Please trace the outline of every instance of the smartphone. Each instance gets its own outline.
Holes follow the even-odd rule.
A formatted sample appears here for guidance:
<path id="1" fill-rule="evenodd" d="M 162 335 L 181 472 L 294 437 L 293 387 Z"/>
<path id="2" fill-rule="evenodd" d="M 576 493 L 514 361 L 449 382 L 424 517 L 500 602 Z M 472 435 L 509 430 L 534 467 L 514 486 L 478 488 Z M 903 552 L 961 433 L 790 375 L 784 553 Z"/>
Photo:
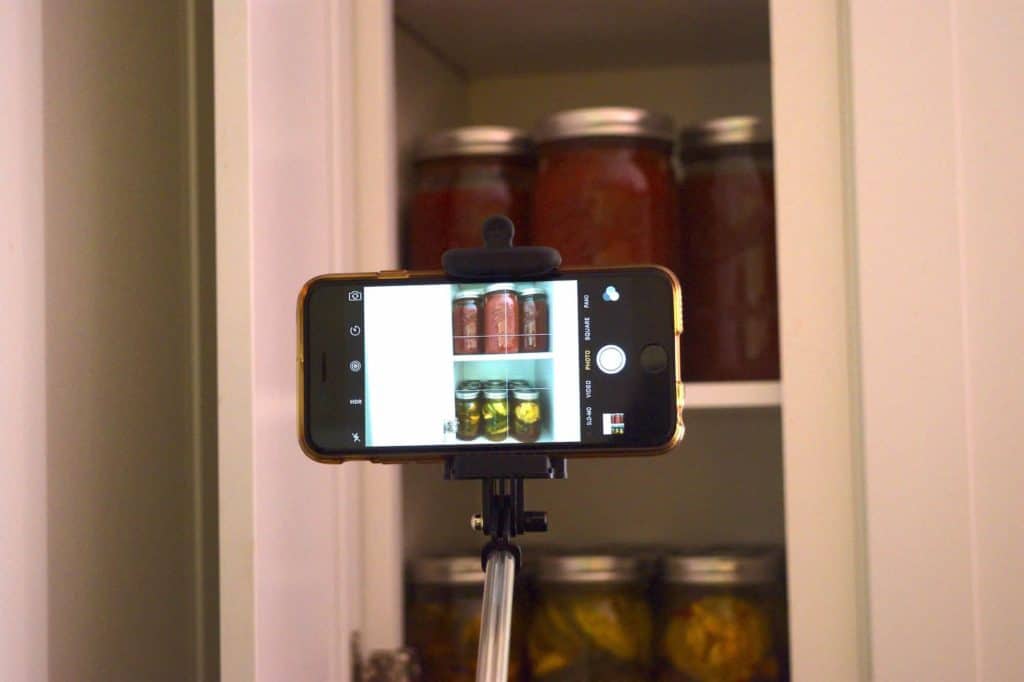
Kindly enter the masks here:
<path id="1" fill-rule="evenodd" d="M 305 284 L 298 299 L 299 440 L 304 451 L 317 462 L 368 461 L 391 463 L 440 458 L 462 452 L 539 452 L 565 457 L 657 454 L 669 450 L 682 436 L 682 388 L 678 363 L 681 322 L 680 287 L 672 272 L 656 266 L 564 270 L 548 277 L 529 281 L 460 282 L 441 273 L 396 271 L 373 274 L 319 276 Z"/>

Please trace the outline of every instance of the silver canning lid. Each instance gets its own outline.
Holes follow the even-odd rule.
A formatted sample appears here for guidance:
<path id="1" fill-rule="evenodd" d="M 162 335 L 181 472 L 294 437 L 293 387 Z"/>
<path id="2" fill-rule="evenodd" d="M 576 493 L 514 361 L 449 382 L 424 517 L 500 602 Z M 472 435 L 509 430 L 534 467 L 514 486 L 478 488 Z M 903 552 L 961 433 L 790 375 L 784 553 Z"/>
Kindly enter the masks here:
<path id="1" fill-rule="evenodd" d="M 640 138 L 662 141 L 672 144 L 674 136 L 674 125 L 671 116 L 637 108 L 623 107 L 594 107 L 562 111 L 549 116 L 541 121 L 537 128 L 536 137 L 541 143 L 567 139 L 597 137 L 617 137 Z"/>
<path id="2" fill-rule="evenodd" d="M 539 397 L 539 391 L 534 389 L 522 388 L 513 390 L 513 397 L 517 399 L 526 400 L 537 400 Z"/>
<path id="3" fill-rule="evenodd" d="M 537 287 L 528 287 L 519 290 L 519 295 L 522 296 L 538 296 L 536 295 L 546 296 L 546 293 L 544 289 Z"/>
<path id="4" fill-rule="evenodd" d="M 514 293 L 516 290 L 514 284 L 510 283 L 496 283 L 488 286 L 485 291 L 489 294 L 489 293 L 501 291 L 509 291 Z"/>
<path id="5" fill-rule="evenodd" d="M 416 151 L 416 161 L 431 159 L 458 156 L 531 156 L 535 153 L 532 141 L 526 132 L 518 128 L 498 126 L 471 126 L 445 130 L 433 133 L 422 139 Z"/>
<path id="6" fill-rule="evenodd" d="M 505 379 L 494 379 L 490 380 L 483 381 L 484 386 L 489 389 L 499 389 L 503 391 L 505 390 L 508 384 Z"/>
<path id="7" fill-rule="evenodd" d="M 781 570 L 781 556 L 778 551 L 768 550 L 723 550 L 704 553 L 669 556 L 663 560 L 663 578 L 666 583 L 707 585 L 716 584 L 761 584 L 774 582 L 779 578 Z"/>
<path id="8" fill-rule="evenodd" d="M 477 399 L 480 395 L 481 391 L 478 389 L 460 389 L 455 392 L 456 398 L 460 400 L 472 400 Z"/>
<path id="9" fill-rule="evenodd" d="M 708 120 L 696 125 L 684 127 L 680 135 L 680 146 L 684 150 L 730 145 L 762 143 L 771 142 L 771 135 L 767 128 L 759 118 L 752 116 L 732 116 Z"/>
<path id="10" fill-rule="evenodd" d="M 527 389 L 531 386 L 528 381 L 521 379 L 513 379 L 508 381 L 508 387 L 514 389 Z"/>
<path id="11" fill-rule="evenodd" d="M 489 400 L 501 400 L 503 401 L 507 399 L 507 392 L 504 388 L 500 390 L 484 390 L 484 397 Z"/>
<path id="12" fill-rule="evenodd" d="M 421 558 L 411 561 L 409 568 L 409 577 L 411 582 L 415 584 L 463 585 L 483 585 L 485 575 L 481 567 L 480 556 L 461 556 L 456 557 Z"/>
<path id="13" fill-rule="evenodd" d="M 539 581 L 549 583 L 603 583 L 632 582 L 645 577 L 641 562 L 638 558 L 607 555 L 581 555 L 579 556 L 550 556 L 539 558 L 537 565 L 537 576 Z"/>
<path id="14" fill-rule="evenodd" d="M 484 294 L 479 290 L 463 290 L 456 293 L 455 300 L 463 300 L 480 298 Z"/>

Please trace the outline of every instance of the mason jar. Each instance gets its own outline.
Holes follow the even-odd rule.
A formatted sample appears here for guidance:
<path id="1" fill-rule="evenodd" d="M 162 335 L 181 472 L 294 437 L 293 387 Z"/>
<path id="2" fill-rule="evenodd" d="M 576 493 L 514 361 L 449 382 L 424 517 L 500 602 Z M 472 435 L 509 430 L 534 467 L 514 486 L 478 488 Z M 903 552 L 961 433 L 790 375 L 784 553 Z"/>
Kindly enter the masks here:
<path id="1" fill-rule="evenodd" d="M 559 249 L 564 265 L 609 265 L 654 263 L 676 268 L 678 247 L 676 211 L 677 191 L 671 156 L 675 132 L 671 117 L 634 107 L 601 107 L 561 111 L 542 121 L 537 129 L 539 161 L 533 205 L 532 242 Z"/>
<path id="2" fill-rule="evenodd" d="M 550 342 L 548 300 L 547 294 L 543 289 L 536 287 L 526 287 L 519 290 L 520 326 L 520 340 L 519 347 L 522 352 L 545 352 L 550 350 Z"/>
<path id="3" fill-rule="evenodd" d="M 483 329 L 484 337 L 484 352 L 490 354 L 506 354 L 519 352 L 519 302 L 515 286 L 510 283 L 496 283 L 487 287 L 484 299 Z"/>
<path id="4" fill-rule="evenodd" d="M 452 319 L 453 347 L 454 354 L 477 354 L 482 353 L 481 305 L 482 301 L 481 292 L 473 290 L 463 290 L 456 294 L 453 303 Z"/>
<path id="5" fill-rule="evenodd" d="M 768 549 L 734 549 L 668 556 L 662 563 L 661 612 L 658 619 L 657 652 L 660 682 L 718 682 L 722 680 L 742 680 L 746 682 L 776 682 L 784 679 L 784 662 L 786 658 L 786 623 L 781 551 Z"/>
<path id="6" fill-rule="evenodd" d="M 537 562 L 535 603 L 527 635 L 527 646 L 531 679 L 564 682 L 639 682 L 649 680 L 652 660 L 652 618 L 646 592 L 650 577 L 640 559 L 611 555 L 541 557 Z"/>
<path id="7" fill-rule="evenodd" d="M 455 390 L 456 436 L 457 440 L 471 441 L 477 438 L 480 434 L 481 409 L 481 390 Z"/>
<path id="8" fill-rule="evenodd" d="M 439 269 L 444 250 L 459 247 L 476 247 L 482 244 L 481 226 L 487 218 L 497 214 L 506 215 L 514 222 L 518 242 L 527 243 L 530 227 L 531 194 L 535 175 L 536 160 L 532 141 L 523 130 L 499 126 L 472 126 L 440 131 L 423 138 L 416 152 L 415 185 L 409 205 L 403 257 L 408 267 L 418 269 Z"/>
<path id="9" fill-rule="evenodd" d="M 485 390 L 483 406 L 481 410 L 483 435 L 489 440 L 495 442 L 505 441 L 508 436 L 509 427 L 508 402 L 508 390 Z"/>
<path id="10" fill-rule="evenodd" d="M 685 332 L 682 337 L 684 381 L 728 381 L 777 380 L 780 376 L 774 185 L 772 140 L 766 126 L 757 118 L 744 116 L 715 119 L 683 130 L 680 139 L 680 158 L 684 172 L 680 190 L 680 278 L 683 292 Z"/>

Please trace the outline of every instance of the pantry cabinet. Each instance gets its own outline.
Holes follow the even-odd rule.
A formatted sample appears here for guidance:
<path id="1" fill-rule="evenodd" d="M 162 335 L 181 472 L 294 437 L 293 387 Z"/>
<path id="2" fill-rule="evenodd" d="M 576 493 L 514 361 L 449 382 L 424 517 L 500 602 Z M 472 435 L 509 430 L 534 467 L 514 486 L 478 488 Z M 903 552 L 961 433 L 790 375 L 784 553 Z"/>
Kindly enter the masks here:
<path id="1" fill-rule="evenodd" d="M 221 656 L 224 679 L 348 679 L 351 632 L 358 630 L 366 648 L 393 648 L 403 641 L 402 569 L 406 557 L 479 547 L 466 522 L 480 501 L 474 484 L 442 482 L 440 465 L 317 465 L 302 456 L 295 436 L 295 298 L 303 282 L 319 272 L 384 270 L 398 265 L 401 210 L 411 184 L 411 144 L 427 131 L 473 122 L 530 126 L 544 113 L 573 106 L 625 104 L 665 111 L 682 123 L 739 112 L 771 120 L 774 135 L 782 381 L 696 384 L 686 387 L 687 437 L 675 452 L 654 460 L 571 463 L 569 479 L 527 485 L 531 506 L 548 510 L 553 532 L 524 542 L 525 547 L 698 543 L 785 543 L 792 667 L 795 680 L 996 679 L 1020 657 L 994 633 L 1011 617 L 993 598 L 993 588 L 1024 600 L 994 556 L 996 518 L 1014 509 L 1009 487 L 996 486 L 1000 467 L 1024 479 L 1009 457 L 981 458 L 976 446 L 1013 428 L 997 418 L 971 433 L 972 415 L 988 398 L 964 378 L 981 361 L 982 377 L 1008 396 L 1011 380 L 992 374 L 983 352 L 1003 353 L 1019 378 L 1022 365 L 1002 346 L 987 348 L 992 318 L 970 312 L 1002 290 L 981 272 L 1003 230 L 963 236 L 964 221 L 1007 218 L 976 213 L 988 190 L 957 175 L 967 153 L 975 175 L 985 169 L 984 142 L 966 135 L 959 150 L 936 142 L 965 129 L 948 89 L 988 62 L 979 38 L 996 29 L 973 11 L 916 7 L 894 20 L 881 3 L 798 0 L 477 3 L 470 0 L 232 0 L 214 3 L 217 196 L 217 275 L 219 390 Z M 910 102 L 924 126 L 902 122 L 900 107 Z M 996 99 L 995 92 L 968 91 L 979 108 Z M 923 41 L 934 61 L 912 53 L 909 36 Z M 1020 538 L 1009 541 L 1018 569 L 1024 568 Z M 969 39 L 967 56 L 952 49 L 956 35 Z M 979 501 L 977 486 L 994 486 L 994 497 Z M 972 589 L 982 574 L 995 581 Z M 890 135 L 895 116 L 902 135 Z"/>

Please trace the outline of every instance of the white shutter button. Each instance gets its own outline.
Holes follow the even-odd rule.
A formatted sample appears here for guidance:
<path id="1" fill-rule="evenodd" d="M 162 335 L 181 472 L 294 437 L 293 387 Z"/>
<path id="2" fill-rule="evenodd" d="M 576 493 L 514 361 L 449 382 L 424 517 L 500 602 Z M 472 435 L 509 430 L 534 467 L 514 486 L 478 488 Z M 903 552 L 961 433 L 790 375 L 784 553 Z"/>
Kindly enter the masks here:
<path id="1" fill-rule="evenodd" d="M 600 370 L 607 374 L 617 374 L 626 366 L 626 355 L 621 347 L 614 345 L 606 345 L 599 349 L 596 356 L 596 363 Z"/>

